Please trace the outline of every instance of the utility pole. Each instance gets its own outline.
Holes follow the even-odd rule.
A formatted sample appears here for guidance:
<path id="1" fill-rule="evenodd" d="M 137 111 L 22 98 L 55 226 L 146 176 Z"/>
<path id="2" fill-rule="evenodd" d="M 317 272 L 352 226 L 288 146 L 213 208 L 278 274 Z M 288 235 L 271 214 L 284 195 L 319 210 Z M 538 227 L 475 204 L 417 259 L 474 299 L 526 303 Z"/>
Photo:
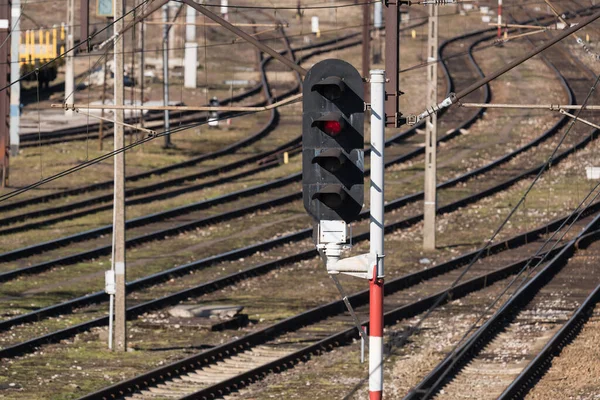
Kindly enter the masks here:
<path id="1" fill-rule="evenodd" d="M 366 78 L 369 73 L 370 69 L 370 56 L 371 58 L 370 49 L 370 11 L 369 2 L 365 2 L 363 5 L 363 16 L 362 39 L 362 75 Z M 365 82 L 365 102 L 369 102 L 369 84 Z"/>
<path id="2" fill-rule="evenodd" d="M 168 59 L 169 37 L 169 25 L 166 23 L 169 22 L 169 7 L 168 3 L 163 6 L 162 13 L 163 21 L 165 24 L 163 28 L 163 104 L 166 108 L 169 104 L 169 80 Z M 169 131 L 170 129 L 169 110 L 164 110 L 164 128 L 167 133 L 165 136 L 164 148 L 167 148 L 171 147 L 171 140 Z"/>
<path id="3" fill-rule="evenodd" d="M 186 21 L 187 24 L 185 28 L 186 32 L 184 63 L 184 87 L 189 88 L 197 88 L 197 57 L 196 28 L 195 24 L 196 20 L 196 10 L 191 7 L 187 6 Z"/>
<path id="4" fill-rule="evenodd" d="M 369 356 L 369 400 L 381 400 L 383 396 L 383 330 L 384 276 L 384 177 L 385 121 L 384 114 L 386 73 L 381 70 L 373 70 L 370 75 L 371 87 L 371 173 L 370 178 L 371 182 L 370 191 L 370 254 L 376 256 L 376 266 L 369 266 L 374 270 L 369 280 L 370 294 Z"/>
<path id="5" fill-rule="evenodd" d="M 74 103 L 74 92 L 75 88 L 74 75 L 74 51 L 70 50 L 74 48 L 75 12 L 75 0 L 67 0 L 67 25 L 66 46 L 67 56 L 66 54 L 65 77 L 65 98 L 64 100 L 65 104 Z M 65 109 L 65 115 L 69 116 L 73 115 L 73 109 Z"/>
<path id="6" fill-rule="evenodd" d="M 0 187 L 5 188 L 8 184 L 9 173 L 10 141 L 10 88 L 0 93 L 0 151 L 1 177 Z M 11 1 L 0 5 L 0 41 L 4 44 L 8 37 L 10 26 Z M 9 82 L 9 70 L 10 61 L 9 46 L 0 46 L 0 83 L 1 87 L 7 87 Z"/>
<path id="7" fill-rule="evenodd" d="M 123 352 L 127 350 L 126 305 L 126 289 L 125 222 L 125 152 L 120 152 L 114 155 L 114 186 L 113 231 L 113 268 L 115 272 L 116 283 L 115 306 L 115 338 L 116 350 Z M 114 38 L 114 104 L 121 107 L 124 103 L 124 40 L 122 35 Z M 124 110 L 114 110 L 114 151 L 124 148 Z M 124 0 L 114 0 L 114 8 L 115 32 L 120 32 L 124 27 L 124 22 L 122 18 L 124 13 Z"/>
<path id="8" fill-rule="evenodd" d="M 435 250 L 436 242 L 436 213 L 437 203 L 436 178 L 437 162 L 436 158 L 437 140 L 437 116 L 434 112 L 426 120 L 425 155 L 424 209 L 424 219 L 423 246 L 424 250 Z M 438 43 L 438 8 L 434 5 L 429 5 L 428 42 L 428 51 L 427 82 L 428 94 L 427 105 L 433 105 L 437 104 L 437 73 Z"/>
<path id="9" fill-rule="evenodd" d="M 394 2 L 385 2 L 384 6 L 385 18 L 386 43 L 385 50 L 385 68 L 387 80 L 385 87 L 385 126 L 398 128 L 404 123 L 401 119 L 402 114 L 399 111 L 399 97 L 401 94 L 399 88 L 399 68 L 400 64 L 399 43 L 400 36 L 399 29 L 399 22 L 400 14 L 398 1 Z"/>
<path id="10" fill-rule="evenodd" d="M 498 23 L 497 38 L 498 40 L 502 39 L 502 31 L 501 33 L 502 27 L 501 29 L 502 21 L 502 0 L 498 0 Z"/>
<path id="11" fill-rule="evenodd" d="M 145 41 L 144 37 L 145 35 L 145 24 L 144 20 L 140 20 L 142 21 L 138 22 L 140 30 L 139 38 L 140 58 L 140 94 L 140 104 L 142 107 L 144 103 L 144 99 L 145 69 L 145 51 L 144 53 Z M 143 110 L 140 110 L 140 127 L 143 128 L 144 126 L 144 117 Z M 140 0 L 140 4 L 144 1 Z"/>
<path id="12" fill-rule="evenodd" d="M 21 0 L 12 0 L 11 23 L 12 28 L 10 58 L 11 62 L 10 73 L 11 81 L 16 81 L 20 75 L 19 49 L 20 37 Z M 10 90 L 10 152 L 12 156 L 16 156 L 19 150 L 20 136 L 19 137 L 20 114 L 20 84 L 14 84 Z"/>

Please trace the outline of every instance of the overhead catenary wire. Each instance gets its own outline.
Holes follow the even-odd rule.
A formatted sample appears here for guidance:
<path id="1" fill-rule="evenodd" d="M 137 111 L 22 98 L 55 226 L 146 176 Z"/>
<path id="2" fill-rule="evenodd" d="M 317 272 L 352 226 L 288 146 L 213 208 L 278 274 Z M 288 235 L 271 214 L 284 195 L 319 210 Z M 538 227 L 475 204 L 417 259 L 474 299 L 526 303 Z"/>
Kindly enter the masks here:
<path id="1" fill-rule="evenodd" d="M 469 327 L 460 339 L 446 355 L 440 364 L 446 360 L 453 357 L 455 358 L 450 365 L 440 376 L 433 386 L 437 386 L 448 374 L 452 368 L 464 354 L 468 350 L 466 349 L 459 353 L 455 353 L 461 343 L 465 341 L 470 333 L 478 326 L 481 321 L 487 314 L 500 300 L 523 274 L 526 270 L 528 272 L 506 301 L 511 299 L 527 281 L 527 280 L 547 259 L 552 252 L 570 231 L 583 214 L 595 201 L 600 195 L 600 191 L 596 193 L 584 208 L 581 208 L 590 197 L 600 186 L 600 181 L 588 193 L 581 201 L 574 210 L 542 245 L 513 278 L 495 298 L 494 298 Z M 558 239 L 554 241 L 552 247 L 543 254 L 542 253 L 547 244 L 554 239 L 570 219 L 571 223 Z M 532 268 L 531 265 L 535 259 L 537 262 Z M 426 396 L 431 394 L 431 390 L 424 395 Z"/>
<path id="2" fill-rule="evenodd" d="M 200 126 L 208 124 L 208 121 L 201 122 L 182 125 L 168 131 L 161 132 L 154 135 L 146 136 L 119 149 L 111 151 L 95 158 L 84 162 L 76 166 L 69 168 L 39 181 L 15 190 L 0 196 L 0 203 L 53 181 L 69 175 L 83 169 L 99 163 L 112 157 L 117 154 L 127 151 L 150 141 L 164 136 L 164 135 L 176 133 Z M 255 114 L 262 111 L 242 112 L 232 116 L 227 116 L 216 118 L 219 121 Z"/>
<path id="3" fill-rule="evenodd" d="M 516 212 L 524 202 L 546 170 L 552 165 L 553 160 L 575 124 L 578 120 L 581 113 L 584 109 L 592 95 L 595 91 L 600 80 L 600 75 L 598 75 L 594 83 L 590 88 L 582 105 L 553 150 L 519 200 L 512 208 L 508 214 L 494 231 L 491 236 L 479 250 L 466 267 L 446 290 L 414 325 L 410 326 L 400 338 L 392 347 L 399 347 L 403 345 L 413 333 L 417 331 L 422 324 L 428 319 L 433 312 L 441 303 L 447 299 L 451 291 L 462 279 L 466 274 L 481 257 L 508 223 Z M 358 384 L 354 386 L 344 399 L 348 399 L 352 395 L 367 381 L 368 377 L 362 379 Z M 391 356 L 392 350 L 389 351 Z"/>

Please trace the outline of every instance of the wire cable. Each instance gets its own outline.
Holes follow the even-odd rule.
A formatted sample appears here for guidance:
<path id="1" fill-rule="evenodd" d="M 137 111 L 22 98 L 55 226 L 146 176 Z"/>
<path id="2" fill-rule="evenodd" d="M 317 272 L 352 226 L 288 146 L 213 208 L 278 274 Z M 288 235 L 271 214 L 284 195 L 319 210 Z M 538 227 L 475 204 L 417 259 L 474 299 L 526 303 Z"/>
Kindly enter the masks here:
<path id="1" fill-rule="evenodd" d="M 485 243 L 479 250 L 466 267 L 446 290 L 415 324 L 408 329 L 402 336 L 399 343 L 395 343 L 393 347 L 398 347 L 404 344 L 409 337 L 422 325 L 439 305 L 447 299 L 450 293 L 472 267 L 481 257 L 493 242 L 523 203 L 543 174 L 552 164 L 556 155 L 571 131 L 574 125 L 578 120 L 580 115 L 587 104 L 591 96 L 595 91 L 597 86 L 600 81 L 600 75 L 598 75 L 593 85 L 588 92 L 581 108 L 576 114 L 574 119 L 572 119 L 567 129 L 549 156 L 540 169 L 540 170 L 519 200 Z M 362 380 L 352 389 L 348 395 L 343 398 L 347 399 L 361 387 L 368 377 Z"/>
<path id="2" fill-rule="evenodd" d="M 206 121 L 188 124 L 179 126 L 173 129 L 144 137 L 119 149 L 114 150 L 73 167 L 69 168 L 51 176 L 34 183 L 10 192 L 0 196 L 0 203 L 8 200 L 14 197 L 43 185 L 76 172 L 93 165 L 97 164 L 118 154 L 134 148 L 155 139 L 163 136 L 208 124 L 208 118 Z M 230 116 L 225 116 L 217 118 L 213 118 L 212 120 L 222 121 L 228 118 L 236 118 L 244 116 L 251 115 L 270 110 L 262 110 L 258 111 L 251 111 L 243 112 Z M 284 105 L 293 104 L 289 103 Z"/>

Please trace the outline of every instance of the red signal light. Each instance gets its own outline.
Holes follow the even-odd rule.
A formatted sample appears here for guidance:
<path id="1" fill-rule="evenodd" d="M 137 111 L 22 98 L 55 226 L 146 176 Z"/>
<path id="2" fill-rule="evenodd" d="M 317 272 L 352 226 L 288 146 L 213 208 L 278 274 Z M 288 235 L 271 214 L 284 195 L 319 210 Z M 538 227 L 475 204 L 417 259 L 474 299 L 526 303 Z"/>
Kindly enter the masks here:
<path id="1" fill-rule="evenodd" d="M 342 127 L 340 122 L 336 121 L 325 121 L 323 125 L 324 131 L 327 134 L 332 136 L 336 136 L 342 131 Z"/>

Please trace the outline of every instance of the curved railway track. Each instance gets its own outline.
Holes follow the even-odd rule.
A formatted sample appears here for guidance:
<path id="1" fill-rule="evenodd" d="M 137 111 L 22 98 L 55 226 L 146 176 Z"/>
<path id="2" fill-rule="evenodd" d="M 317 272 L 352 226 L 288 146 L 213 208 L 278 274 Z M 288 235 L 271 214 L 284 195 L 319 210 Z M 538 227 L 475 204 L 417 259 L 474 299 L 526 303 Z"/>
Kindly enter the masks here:
<path id="1" fill-rule="evenodd" d="M 473 201 L 471 200 L 464 200 L 466 201 L 462 201 L 451 203 L 450 206 L 452 207 L 445 208 L 442 210 L 440 211 L 447 211 L 454 208 L 455 210 L 455 208 L 468 203 L 469 201 Z M 397 227 L 402 226 L 406 226 L 406 224 L 411 224 L 410 219 L 408 219 L 395 224 L 389 228 L 387 229 L 397 229 Z M 297 357 L 297 354 L 295 353 L 291 356 L 286 356 L 291 360 L 295 360 L 294 356 L 295 357 Z M 486 194 L 483 195 L 488 195 L 498 190 L 500 190 L 496 188 L 491 188 L 493 189 Z M 186 295 L 188 297 L 193 293 L 189 292 L 186 294 L 182 294 L 180 298 L 185 298 Z M 235 383 L 233 384 L 228 383 L 227 385 L 230 385 L 226 387 L 232 388 L 230 387 L 235 387 Z M 486 169 L 486 171 L 491 169 L 493 167 L 485 166 L 487 167 L 482 167 Z M 502 162 L 504 162 L 509 159 L 511 158 L 505 158 L 505 160 L 499 163 L 498 165 L 502 164 Z M 249 379 L 255 379 L 251 376 L 249 376 Z M 416 217 L 412 219 L 414 220 L 416 218 L 417 221 L 418 219 L 418 217 Z M 527 171 L 530 173 L 528 174 L 535 173 L 533 172 Z M 239 256 L 239 253 L 238 253 L 236 258 L 240 257 Z M 43 342 L 38 342 L 37 346 L 38 345 Z M 394 207 L 389 207 L 389 209 L 392 209 Z M 508 183 L 509 186 L 512 183 Z M 295 361 L 289 361 L 293 363 Z M 290 350 L 295 350 L 293 349 L 287 349 Z M 308 354 L 310 353 L 305 353 L 305 355 Z M 319 346 L 320 346 L 323 344 L 321 343 Z M 251 373 L 256 373 L 255 371 Z M 53 341 L 54 339 L 53 340 L 49 340 L 49 341 Z M 529 175 L 525 175 L 523 176 L 527 176 Z M 230 277 L 229 277 L 230 279 L 232 278 Z M 351 332 L 350 335 L 352 335 Z M 513 182 L 514 184 L 514 179 Z M 49 339 L 51 338 L 46 338 Z M 533 146 L 532 144 L 531 146 Z M 408 197 L 410 197 L 409 195 Z M 295 256 L 297 256 L 296 254 Z M 272 265 L 271 267 L 273 267 Z M 351 329 L 350 331 L 352 331 Z M 321 346 L 320 348 L 322 348 Z M 222 390 L 221 388 L 220 390 Z M 572 152 L 572 149 L 571 150 Z M 288 261 L 289 263 L 289 260 Z M 266 271 L 266 268 L 265 269 Z M 413 278 L 414 280 L 414 277 Z M 163 305 L 164 307 L 164 304 Z M 156 305 L 155 306 L 156 308 Z"/>
<path id="2" fill-rule="evenodd" d="M 131 229 L 166 220 L 182 215 L 201 210 L 243 198 L 252 196 L 297 182 L 301 179 L 301 173 L 296 173 L 289 176 L 267 183 L 211 199 L 138 218 L 127 222 L 127 228 Z M 255 204 L 207 218 L 182 224 L 175 224 L 171 227 L 139 236 L 128 241 L 128 245 L 134 245 L 166 237 L 176 232 L 192 229 L 212 223 L 229 219 L 296 200 L 302 195 L 299 191 Z M 112 229 L 110 225 L 55 240 L 0 254 L 0 261 L 6 262 L 71 244 L 92 239 L 110 233 Z M 109 247 L 103 247 L 55 260 L 0 274 L 0 282 L 25 274 L 39 272 L 57 265 L 65 265 L 105 254 Z M 440 142 L 446 141 L 455 136 L 475 121 L 481 114 L 483 110 L 470 111 L 461 109 L 448 123 L 443 123 L 441 127 L 452 127 L 446 135 L 440 138 Z M 410 160 L 423 152 L 423 148 L 417 145 L 415 149 L 399 156 L 394 157 L 385 164 L 389 166 Z M 160 194 L 129 200 L 129 204 L 138 204 L 167 197 L 172 194 L 158 193 Z M 413 135 L 418 127 L 414 127 L 408 131 L 395 136 L 389 140 L 387 144 L 392 144 L 397 138 L 407 138 Z M 450 186 L 469 178 L 475 175 L 468 175 L 441 187 Z M 487 88 L 482 91 L 482 100 L 487 100 L 490 96 Z M 406 201 L 417 201 L 423 195 L 418 193 L 411 197 Z M 450 125 L 461 117 L 467 119 L 457 126 Z M 220 184 L 222 180 L 216 180 L 202 186 L 210 186 Z M 175 190 L 176 193 L 185 192 L 189 188 Z M 452 90 L 453 84 L 449 79 L 448 88 Z M 460 66 L 454 73 L 464 72 Z M 102 209 L 113 207 L 108 205 L 98 207 Z M 485 172 L 484 168 L 477 173 Z M 112 195 L 106 195 L 107 200 Z"/>
<path id="3" fill-rule="evenodd" d="M 527 392 L 543 374 L 553 358 L 580 330 L 587 316 L 600 299 L 600 272 L 592 260 L 597 260 L 600 248 L 592 244 L 599 239 L 598 233 L 585 230 L 572 240 L 546 265 L 521 287 L 478 329 L 450 356 L 446 358 L 413 389 L 405 399 L 421 399 L 434 398 L 443 390 L 444 398 L 459 398 L 461 393 L 469 392 L 476 398 L 491 398 L 512 399 L 523 398 Z M 544 54 L 563 71 L 568 74 L 571 70 L 572 80 L 577 89 L 579 101 L 583 102 L 596 76 L 576 57 L 571 56 L 572 63 L 564 62 L 569 55 L 565 49 L 560 47 L 551 49 Z M 589 79 L 578 79 L 577 70 Z M 582 113 L 582 118 L 590 118 L 590 114 Z"/>
<path id="4" fill-rule="evenodd" d="M 213 223 L 233 218 L 259 210 L 290 202 L 300 198 L 301 192 L 295 192 L 247 206 L 232 211 L 177 225 L 169 228 L 135 237 L 128 240 L 128 245 L 134 245 L 163 238 L 182 231 L 193 229 Z M 241 193 L 234 193 L 206 201 L 130 221 L 128 228 L 142 225 L 149 220 L 161 218 L 171 218 L 178 215 L 187 214 L 191 211 L 205 208 L 244 196 L 260 193 L 265 186 L 274 187 L 287 184 L 291 179 L 285 178 L 278 181 L 245 190 Z M 37 273 L 59 265 L 66 265 L 110 253 L 110 244 L 98 248 L 77 254 L 48 261 L 0 274 L 0 280 L 4 281 L 28 274 Z M 220 256 L 209 257 L 210 263 L 206 260 L 202 260 L 179 270 L 190 270 L 213 263 L 278 246 L 286 242 L 302 240 L 310 236 L 310 229 L 306 229 L 299 232 L 276 239 L 228 252 Z M 4 261 L 17 259 L 27 255 L 63 246 L 79 241 L 82 236 L 77 235 L 70 237 L 56 240 L 0 255 L 0 259 Z M 441 184 L 440 189 L 454 186 L 488 170 L 494 165 L 484 167 Z M 481 109 L 475 112 L 462 110 L 467 112 L 459 113 L 467 119 L 440 140 L 444 140 L 472 123 L 480 115 Z M 422 193 L 416 193 L 401 198 L 391 203 L 388 209 L 391 210 L 422 199 Z M 424 150 L 420 147 L 404 155 L 388 161 L 387 165 L 393 165 L 398 162 L 407 160 L 421 153 Z M 143 285 L 155 284 L 173 274 L 175 270 L 170 270 L 164 273 L 155 274 L 150 280 L 142 279 Z M 87 233 L 88 237 L 101 235 L 110 233 L 110 226 L 106 226 Z M 519 150 L 505 157 L 497 165 L 508 160 L 518 154 Z M 90 296 L 84 296 L 88 301 L 96 299 L 100 292 Z M 483 92 L 484 99 L 489 98 L 489 93 L 486 88 Z M 532 143 L 520 149 L 522 152 L 534 144 Z M 292 179 L 299 179 L 301 174 L 293 174 Z M 409 224 L 415 223 L 420 217 L 411 219 Z M 546 136 L 553 134 L 549 131 Z M 462 66 L 456 70 L 463 70 Z M 368 214 L 364 212 L 363 218 Z"/>
<path id="5" fill-rule="evenodd" d="M 25 148 L 30 147 L 75 141 L 80 141 L 99 138 L 99 131 L 100 123 L 88 123 L 84 125 L 60 129 L 20 135 L 21 147 Z M 268 89 L 264 84 L 264 80 L 261 76 L 261 82 L 253 87 L 238 95 L 220 101 L 218 105 L 225 106 L 247 99 Z M 172 117 L 173 122 L 180 124 L 195 122 L 207 121 L 207 112 L 202 112 L 187 111 L 178 113 Z M 150 110 L 144 120 L 149 129 L 161 129 L 163 126 L 163 121 L 164 117 L 162 112 Z M 108 138 L 113 136 L 113 128 L 105 126 L 103 137 Z M 262 54 L 258 51 L 258 71 L 264 69 Z M 125 122 L 131 124 L 139 123 L 139 117 L 127 118 Z M 240 16 L 251 23 L 255 22 L 253 18 L 244 15 Z M 269 98 L 255 105 L 264 105 L 268 104 Z M 233 115 L 233 113 L 225 113 L 225 116 Z M 131 134 L 131 131 L 126 131 L 125 135 Z M 254 32 L 256 35 L 256 28 Z"/>
<path id="6" fill-rule="evenodd" d="M 423 399 L 432 398 L 443 389 L 445 397 L 456 398 L 467 391 L 477 398 L 496 398 L 499 393 L 501 399 L 523 398 L 525 383 L 535 375 L 534 371 L 543 361 L 535 361 L 514 384 L 510 384 L 516 370 L 522 369 L 526 355 L 545 341 L 550 334 L 574 313 L 575 317 L 592 306 L 592 302 L 598 295 L 596 288 L 600 280 L 600 271 L 588 262 L 591 256 L 598 260 L 598 246 L 592 251 L 585 250 L 580 240 L 585 236 L 586 247 L 599 240 L 598 221 L 594 220 L 593 228 L 589 226 L 568 243 L 524 285 L 489 319 L 450 357 L 436 367 L 405 399 Z M 565 326 L 567 332 L 573 329 Z"/>
<path id="7" fill-rule="evenodd" d="M 197 295 L 211 291 L 225 284 L 229 284 L 250 275 L 260 274 L 279 266 L 305 258 L 314 257 L 315 251 L 305 251 L 277 261 L 264 264 L 210 283 L 210 284 L 188 289 L 138 308 L 139 312 L 161 305 L 171 304 L 187 297 Z M 3 330 L 21 323 L 36 320 L 45 316 L 68 312 L 75 307 L 79 307 L 102 300 L 104 293 L 98 293 L 77 299 L 5 321 L 1 325 Z M 207 259 L 181 266 L 167 272 L 158 274 L 132 282 L 128 286 L 129 291 L 138 290 L 147 285 L 168 279 L 174 275 L 211 265 L 217 261 L 214 256 Z M 442 208 L 440 212 L 448 212 L 499 190 L 507 185 L 515 182 L 534 172 L 528 171 L 518 177 L 488 190 L 449 204 Z M 20 345 L 5 349 L 5 354 L 18 351 L 67 335 L 71 335 L 79 329 L 86 329 L 101 323 L 102 318 L 89 324 L 83 324 L 79 327 L 67 329 L 52 337 L 48 335 L 42 339 L 30 342 L 27 346 Z M 251 246 L 246 248 L 235 250 L 221 256 L 222 259 L 234 259 L 251 254 L 260 249 L 256 246 Z M 421 216 L 420 215 L 402 220 L 388 226 L 389 231 L 410 225 L 420 220 Z M 310 229 L 276 240 L 279 244 L 289 240 L 293 237 L 306 237 L 310 235 Z M 388 210 L 394 209 L 404 202 L 407 198 L 402 198 L 388 204 Z M 510 154 L 497 161 L 497 166 L 511 158 Z M 362 234 L 357 237 L 357 241 L 366 240 L 366 235 Z M 277 245 L 272 242 L 268 246 Z M 485 166 L 486 170 L 491 167 Z M 136 307 L 132 307 L 133 312 Z"/>
<path id="8" fill-rule="evenodd" d="M 149 396 L 162 396 L 168 393 L 169 397 L 187 399 L 206 399 L 220 397 L 262 378 L 266 375 L 291 366 L 308 358 L 312 354 L 318 354 L 345 343 L 357 336 L 353 328 L 323 338 L 323 334 L 339 328 L 340 323 L 350 324 L 349 318 L 338 320 L 328 320 L 326 324 L 315 323 L 316 316 L 305 322 L 296 322 L 295 329 L 290 333 L 290 326 L 283 328 L 282 337 L 275 338 L 271 337 L 271 330 L 250 335 L 235 342 L 209 350 L 198 355 L 137 377 L 84 397 L 88 399 L 120 398 L 127 394 L 134 398 L 145 398 Z M 573 250 L 576 243 L 581 243 L 584 236 L 587 241 L 587 245 L 600 239 L 599 224 L 600 216 L 596 216 L 576 237 L 559 246 L 547 256 L 553 258 L 536 277 L 520 292 L 529 295 L 534 292 L 525 288 L 546 278 L 552 280 L 552 275 L 564 265 L 565 260 Z M 454 299 L 462 297 L 471 291 L 487 286 L 521 270 L 530 259 L 525 259 L 506 266 L 488 271 L 457 286 L 450 297 Z M 441 296 L 446 294 L 442 292 L 428 297 L 420 301 L 407 304 L 386 313 L 386 322 L 405 318 L 423 312 Z M 386 287 L 386 302 L 397 303 Z M 589 309 L 591 300 L 597 293 L 593 292 L 584 304 Z M 554 281 L 558 288 L 564 287 L 564 279 Z M 357 310 L 360 316 L 367 311 L 359 305 Z M 471 273 L 482 273 L 476 267 Z M 423 290 L 419 290 L 417 296 L 423 296 Z M 531 248 L 536 249 L 540 243 L 535 243 Z M 340 300 L 339 305 L 343 313 L 343 304 Z M 490 264 L 486 262 L 486 267 L 490 269 Z M 503 310 L 512 308 L 506 305 Z M 367 292 L 363 292 L 363 296 L 368 296 Z"/>
<path id="9" fill-rule="evenodd" d="M 169 198 L 247 177 L 278 165 L 276 155 L 285 150 L 295 150 L 300 144 L 300 135 L 275 148 L 222 165 L 155 183 L 130 188 L 126 192 L 127 198 L 136 197 L 128 201 L 127 205 L 144 204 L 161 199 Z M 69 201 L 64 204 L 14 215 L 0 219 L 0 225 L 8 227 L 0 230 L 0 235 L 4 235 L 38 228 L 63 221 L 100 212 L 111 208 L 112 193 L 102 195 L 77 201 Z M 278 119 L 277 111 L 273 110 L 270 120 L 262 129 L 250 137 L 216 152 L 199 156 L 187 161 L 127 177 L 128 182 L 136 182 L 147 178 L 159 176 L 178 169 L 185 169 L 196 165 L 200 162 L 231 154 L 265 136 L 273 129 Z M 110 188 L 112 180 L 96 184 L 10 203 L 0 206 L 0 213 L 57 199 Z M 360 44 L 361 41 L 343 42 L 357 35 L 353 34 L 343 38 L 304 47 L 293 51 L 318 49 L 302 56 L 298 63 L 325 52 L 342 49 Z M 194 184 L 181 188 L 184 184 L 208 177 L 223 174 L 243 167 L 251 167 L 236 174 L 215 179 L 207 183 Z M 413 134 L 414 130 L 398 135 L 388 141 L 388 146 Z M 268 58 L 262 62 L 262 70 L 263 85 L 268 85 L 266 78 L 266 64 L 272 60 Z M 42 217 L 46 219 L 15 226 L 9 226 L 16 223 Z M 298 91 L 300 86 L 284 93 L 282 97 L 286 97 Z M 419 23 L 402 29 L 408 29 L 423 24 Z M 301 175 L 295 174 L 292 179 L 299 180 Z M 64 214 L 57 217 L 49 217 L 57 214 Z M 270 93 L 267 89 L 266 94 L 270 99 Z M 71 214 L 63 215 L 67 212 L 74 212 Z"/>
<path id="10" fill-rule="evenodd" d="M 125 177 L 127 182 L 135 182 L 155 176 L 160 176 L 172 171 L 189 168 L 205 161 L 234 153 L 238 150 L 265 137 L 275 125 L 278 113 L 275 108 L 270 114 L 270 118 L 266 125 L 250 136 L 214 152 L 203 154 L 185 161 Z M 41 204 L 53 200 L 110 188 L 112 187 L 112 180 L 102 182 L 45 195 L 4 204 L 0 208 L 0 212 L 4 212 L 25 207 L 31 205 Z M 187 177 L 190 179 L 198 179 L 204 176 L 210 176 L 253 163 L 282 150 L 276 149 L 269 152 L 265 152 L 258 155 L 241 160 L 237 163 L 230 163 L 227 168 L 210 170 L 205 173 Z M 272 100 L 266 77 L 266 67 L 273 60 L 270 56 L 262 60 L 260 67 L 261 75 L 261 86 L 267 99 L 254 105 L 264 105 Z M 293 51 L 307 50 L 337 44 L 337 40 L 330 40 L 322 43 L 305 46 Z M 293 138 L 284 149 L 300 142 L 298 138 Z M 299 90 L 299 85 L 282 95 L 291 95 Z M 239 96 L 247 96 L 254 95 L 252 91 Z M 31 218 L 35 216 L 25 214 L 20 220 L 24 218 Z M 2 225 L 12 222 L 2 221 Z M 91 199 L 89 204 L 95 204 Z M 283 55 L 288 52 L 282 51 Z M 241 100 L 246 97 L 237 98 Z M 350 38 L 356 35 L 349 35 Z"/>
<path id="11" fill-rule="evenodd" d="M 219 346 L 112 386 L 81 398 L 87 400 L 95 399 L 144 398 L 161 395 L 183 399 L 207 399 L 218 398 L 237 390 L 269 374 L 286 369 L 315 355 L 349 343 L 358 337 L 355 327 L 347 328 L 353 323 L 345 311 L 345 305 L 341 299 L 313 309 Z M 560 219 L 549 226 L 541 227 L 492 246 L 484 263 L 476 264 L 465 280 L 448 293 L 445 289 L 478 252 L 472 252 L 446 263 L 392 280 L 385 284 L 385 325 L 393 325 L 399 320 L 410 318 L 426 311 L 439 299 L 443 299 L 442 304 L 450 299 L 455 300 L 502 281 L 517 273 L 529 261 L 529 257 L 522 258 L 518 256 L 536 250 L 544 234 L 565 221 Z M 349 299 L 364 325 L 368 325 L 368 290 L 351 295 Z M 584 232 L 593 232 L 600 239 L 598 228 L 600 216 L 596 216 Z M 548 256 L 559 254 L 574 241 L 570 241 L 555 248 Z M 600 208 L 597 203 L 590 212 L 597 213 Z"/>

